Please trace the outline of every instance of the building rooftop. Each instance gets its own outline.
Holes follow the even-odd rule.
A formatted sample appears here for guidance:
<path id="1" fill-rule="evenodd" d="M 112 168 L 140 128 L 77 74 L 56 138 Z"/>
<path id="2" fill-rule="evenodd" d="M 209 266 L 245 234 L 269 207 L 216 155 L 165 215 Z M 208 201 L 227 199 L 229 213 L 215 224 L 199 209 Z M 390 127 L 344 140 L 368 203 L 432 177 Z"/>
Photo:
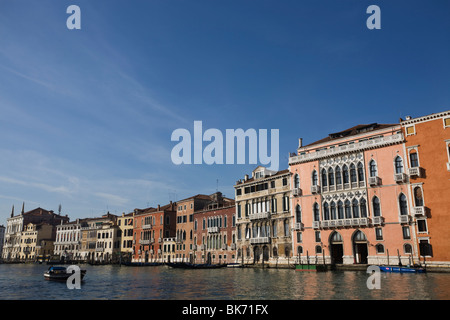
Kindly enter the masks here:
<path id="1" fill-rule="evenodd" d="M 299 146 L 299 148 L 309 147 L 320 144 L 348 137 L 355 136 L 359 134 L 373 131 L 387 128 L 391 127 L 398 126 L 398 124 L 384 124 L 372 123 L 370 124 L 360 124 L 342 131 L 334 133 L 330 133 L 327 137 L 316 141 L 304 146 Z"/>

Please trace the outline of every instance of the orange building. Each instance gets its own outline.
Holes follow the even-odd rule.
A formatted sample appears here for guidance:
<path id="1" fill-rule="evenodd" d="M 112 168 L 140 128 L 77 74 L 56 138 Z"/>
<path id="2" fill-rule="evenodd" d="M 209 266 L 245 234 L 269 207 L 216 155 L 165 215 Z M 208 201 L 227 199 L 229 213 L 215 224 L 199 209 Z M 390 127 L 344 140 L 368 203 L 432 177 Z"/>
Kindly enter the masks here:
<path id="1" fill-rule="evenodd" d="M 203 209 L 211 200 L 210 196 L 201 194 L 197 195 L 177 202 L 176 244 L 176 252 L 175 256 L 176 262 L 184 262 L 188 261 L 192 262 L 194 258 L 194 229 L 193 231 L 194 223 L 194 211 Z"/>
<path id="2" fill-rule="evenodd" d="M 409 167 L 410 189 L 412 207 L 411 214 L 414 218 L 414 224 L 417 234 L 417 241 L 421 258 L 426 259 L 427 265 L 441 265 L 450 266 L 450 237 L 449 233 L 450 227 L 450 111 L 446 111 L 416 118 L 408 117 L 400 122 L 406 139 L 405 145 Z"/>
<path id="3" fill-rule="evenodd" d="M 235 262 L 236 246 L 235 204 L 234 200 L 223 197 L 220 192 L 217 192 L 210 196 L 211 200 L 204 209 L 195 211 L 194 216 L 194 250 L 196 263 L 210 263 L 214 264 L 221 263 L 231 263 Z"/>
<path id="4" fill-rule="evenodd" d="M 158 208 L 135 209 L 133 235 L 133 262 L 163 262 L 163 247 L 165 239 L 172 241 L 176 234 L 176 203 L 169 202 L 170 204 L 163 206 L 158 205 Z"/>
<path id="5" fill-rule="evenodd" d="M 403 265 L 418 262 L 418 252 L 409 212 L 409 189 L 406 171 L 404 137 L 399 124 L 374 124 L 358 125 L 343 131 L 331 134 L 323 139 L 304 146 L 300 138 L 298 152 L 289 157 L 289 168 L 291 175 L 291 207 L 294 256 L 299 263 L 354 264 L 398 264 L 400 260 Z"/>

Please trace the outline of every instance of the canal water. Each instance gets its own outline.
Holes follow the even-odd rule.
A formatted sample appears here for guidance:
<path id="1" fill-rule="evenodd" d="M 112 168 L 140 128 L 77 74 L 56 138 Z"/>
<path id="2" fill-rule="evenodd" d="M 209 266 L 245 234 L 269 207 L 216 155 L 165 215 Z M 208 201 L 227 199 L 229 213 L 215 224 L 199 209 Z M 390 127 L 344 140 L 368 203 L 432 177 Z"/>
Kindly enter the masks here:
<path id="1" fill-rule="evenodd" d="M 450 273 L 398 274 L 381 273 L 379 289 L 368 290 L 367 281 L 369 275 L 363 271 L 336 271 L 319 273 L 311 272 L 302 272 L 286 269 L 231 268 L 194 270 L 175 269 L 165 266 L 151 267 L 101 266 L 79 265 L 88 271 L 80 289 L 68 289 L 65 282 L 46 281 L 42 275 L 48 266 L 36 264 L 0 264 L 0 299 L 29 300 L 144 300 L 301 300 L 412 300 L 450 300 Z"/>

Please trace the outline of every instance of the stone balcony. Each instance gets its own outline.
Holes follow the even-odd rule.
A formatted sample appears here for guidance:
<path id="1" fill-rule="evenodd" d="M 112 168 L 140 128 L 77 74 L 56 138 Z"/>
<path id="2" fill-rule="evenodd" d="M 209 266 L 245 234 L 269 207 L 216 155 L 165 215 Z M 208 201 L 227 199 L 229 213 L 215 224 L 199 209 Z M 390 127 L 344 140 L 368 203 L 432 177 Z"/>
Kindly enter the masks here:
<path id="1" fill-rule="evenodd" d="M 255 237 L 257 238 L 252 238 L 251 237 L 250 242 L 253 246 L 253 244 L 266 244 L 270 243 L 270 237 Z"/>
<path id="2" fill-rule="evenodd" d="M 362 217 L 364 218 L 350 218 L 344 219 L 324 220 L 320 221 L 320 226 L 318 220 L 313 223 L 313 228 L 318 230 L 319 226 L 323 228 L 328 228 L 349 227 L 354 227 L 369 226 L 370 222 L 370 219 L 366 217 Z M 315 222 L 316 224 L 315 226 L 314 224 Z"/>
<path id="3" fill-rule="evenodd" d="M 300 222 L 296 223 L 294 223 L 294 225 L 293 229 L 299 231 L 303 230 L 304 228 L 304 224 Z"/>
<path id="4" fill-rule="evenodd" d="M 266 219 L 270 218 L 270 212 L 266 211 L 265 212 L 253 213 L 249 215 L 249 219 L 252 220 Z"/>
<path id="5" fill-rule="evenodd" d="M 410 177 L 421 177 L 422 168 L 420 167 L 413 167 L 408 169 L 408 173 Z"/>
<path id="6" fill-rule="evenodd" d="M 154 239 L 147 239 L 143 240 L 145 239 L 140 239 L 139 242 L 139 244 L 144 245 L 148 245 L 154 242 Z"/>
<path id="7" fill-rule="evenodd" d="M 396 173 L 395 175 L 394 173 L 394 178 L 395 182 L 399 183 L 403 183 L 407 181 L 407 177 L 405 173 Z"/>
<path id="8" fill-rule="evenodd" d="M 426 214 L 426 208 L 423 206 L 415 206 L 414 208 L 413 206 L 414 216 L 425 216 Z"/>
<path id="9" fill-rule="evenodd" d="M 218 233 L 219 231 L 219 227 L 215 226 L 216 227 L 208 227 L 207 230 L 208 233 Z"/>

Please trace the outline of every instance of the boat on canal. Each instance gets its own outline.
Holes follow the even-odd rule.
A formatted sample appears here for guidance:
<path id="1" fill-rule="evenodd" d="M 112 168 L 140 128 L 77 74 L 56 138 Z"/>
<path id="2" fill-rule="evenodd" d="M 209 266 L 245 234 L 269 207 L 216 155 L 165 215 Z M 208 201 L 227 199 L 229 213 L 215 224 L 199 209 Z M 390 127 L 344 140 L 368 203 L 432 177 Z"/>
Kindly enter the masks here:
<path id="1" fill-rule="evenodd" d="M 75 273 L 75 271 L 71 272 L 68 272 L 66 267 L 60 266 L 52 266 L 48 268 L 48 269 L 44 274 L 44 278 L 47 280 L 55 280 L 64 281 L 68 279 L 71 275 Z M 86 270 L 80 270 L 81 276 L 81 280 L 83 279 L 86 273 Z"/>
<path id="2" fill-rule="evenodd" d="M 328 267 L 325 265 L 307 264 L 296 264 L 295 266 L 295 270 L 298 271 L 302 271 L 319 272 L 324 272 L 328 270 Z"/>
<path id="3" fill-rule="evenodd" d="M 425 273 L 426 271 L 426 269 L 421 267 L 409 267 L 391 266 L 379 266 L 380 270 L 380 271 L 385 272 L 404 273 Z"/>

